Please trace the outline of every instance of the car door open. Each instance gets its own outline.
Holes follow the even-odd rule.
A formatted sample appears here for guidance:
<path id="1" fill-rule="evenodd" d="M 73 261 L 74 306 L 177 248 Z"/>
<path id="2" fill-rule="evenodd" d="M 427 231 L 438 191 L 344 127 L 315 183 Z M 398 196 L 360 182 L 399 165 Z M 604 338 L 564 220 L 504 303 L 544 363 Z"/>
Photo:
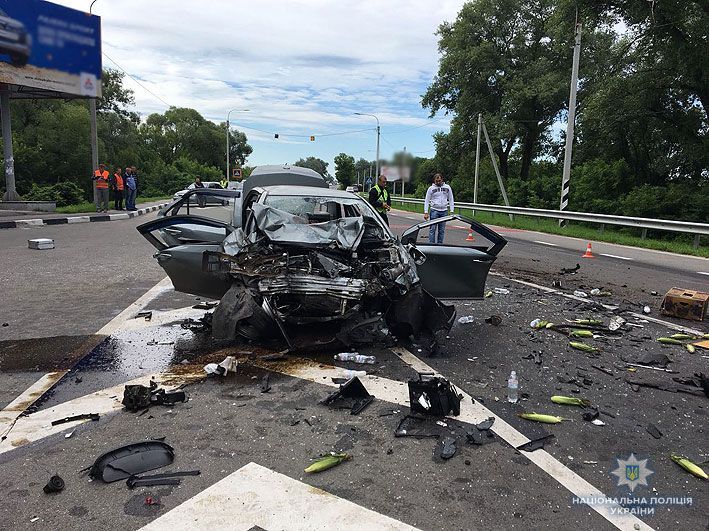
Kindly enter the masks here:
<path id="1" fill-rule="evenodd" d="M 501 235 L 476 221 L 456 214 L 455 214 L 416 224 L 402 233 L 401 242 L 408 248 L 416 263 L 419 277 L 423 288 L 436 298 L 447 299 L 474 299 L 483 297 L 487 275 L 498 254 L 507 242 Z M 470 230 L 473 235 L 475 244 L 468 246 L 459 246 L 439 244 L 430 244 L 427 240 L 419 242 L 419 235 L 421 231 L 439 223 L 446 223 L 452 221 L 458 221 L 470 226 Z M 423 236 L 428 237 L 427 231 Z"/>
<path id="2" fill-rule="evenodd" d="M 157 250 L 154 256 L 160 265 L 171 279 L 176 291 L 188 293 L 209 298 L 220 299 L 231 285 L 231 280 L 226 273 L 202 271 L 203 255 L 205 251 L 220 251 L 222 240 L 235 229 L 231 225 L 211 219 L 194 216 L 183 216 L 163 217 L 141 225 L 136 228 Z"/>

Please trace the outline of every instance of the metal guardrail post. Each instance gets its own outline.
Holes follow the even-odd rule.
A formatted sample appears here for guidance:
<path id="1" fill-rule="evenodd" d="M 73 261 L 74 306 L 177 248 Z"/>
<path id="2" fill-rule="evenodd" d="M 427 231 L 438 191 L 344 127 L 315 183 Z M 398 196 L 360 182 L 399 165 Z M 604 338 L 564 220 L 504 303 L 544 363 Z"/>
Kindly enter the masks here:
<path id="1" fill-rule="evenodd" d="M 641 237 L 642 240 L 645 240 L 647 236 L 647 228 L 643 228 L 642 230 Z"/>
<path id="2" fill-rule="evenodd" d="M 698 249 L 700 242 L 700 236 L 698 233 L 694 235 L 693 246 L 694 249 Z"/>

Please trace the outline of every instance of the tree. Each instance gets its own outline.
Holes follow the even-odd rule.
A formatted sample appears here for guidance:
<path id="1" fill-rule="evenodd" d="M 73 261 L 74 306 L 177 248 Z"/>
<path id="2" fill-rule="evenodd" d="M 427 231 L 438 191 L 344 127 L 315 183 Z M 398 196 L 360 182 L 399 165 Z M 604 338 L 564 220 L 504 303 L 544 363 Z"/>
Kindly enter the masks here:
<path id="1" fill-rule="evenodd" d="M 356 176 L 355 173 L 355 158 L 344 153 L 340 153 L 334 158 L 335 166 L 335 177 L 342 188 L 352 185 L 355 181 Z"/>
<path id="2" fill-rule="evenodd" d="M 321 159 L 313 156 L 310 156 L 305 159 L 302 158 L 295 162 L 295 166 L 309 168 L 315 171 L 321 175 L 329 183 L 334 182 L 334 178 L 328 173 L 327 168 L 329 164 Z"/>

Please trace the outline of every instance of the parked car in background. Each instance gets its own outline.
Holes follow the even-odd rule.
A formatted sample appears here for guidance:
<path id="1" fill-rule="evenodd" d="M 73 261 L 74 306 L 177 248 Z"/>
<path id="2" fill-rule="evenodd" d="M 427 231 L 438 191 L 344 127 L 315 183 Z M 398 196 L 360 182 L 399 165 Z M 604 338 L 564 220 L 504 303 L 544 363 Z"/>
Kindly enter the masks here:
<path id="1" fill-rule="evenodd" d="M 195 189 L 194 182 L 185 189 L 181 190 L 177 192 L 173 195 L 173 201 L 180 199 L 183 196 L 189 191 Z M 222 188 L 219 182 L 215 182 L 203 181 L 204 187 L 206 189 L 217 189 L 221 190 Z M 212 196 L 205 196 L 208 203 L 206 204 L 217 204 L 212 202 L 218 200 Z M 192 199 L 193 204 L 197 204 L 197 199 L 194 195 Z"/>
<path id="2" fill-rule="evenodd" d="M 482 298 L 488 271 L 506 242 L 502 236 L 474 220 L 452 215 L 414 225 L 398 239 L 364 198 L 347 191 L 329 189 L 324 179 L 314 171 L 301 168 L 270 166 L 255 169 L 241 190 L 191 190 L 181 199 L 164 209 L 158 219 L 139 226 L 138 230 L 157 250 L 155 257 L 178 291 L 221 300 L 212 317 L 212 332 L 216 338 L 270 341 L 280 337 L 290 347 L 335 341 L 351 346 L 370 343 L 384 344 L 412 336 L 430 338 L 434 344 L 448 333 L 455 319 L 455 308 L 442 300 Z M 419 233 L 433 224 L 457 220 L 470 225 L 470 230 L 476 233 L 475 246 L 432 245 L 419 240 Z M 202 215 L 218 208 L 190 208 L 190 195 L 211 195 L 233 199 L 234 211 L 222 220 Z"/>
<path id="3" fill-rule="evenodd" d="M 27 64 L 31 51 L 31 37 L 24 24 L 20 21 L 12 18 L 0 8 L 0 54 L 8 54 L 12 65 L 18 67 L 23 67 Z"/>

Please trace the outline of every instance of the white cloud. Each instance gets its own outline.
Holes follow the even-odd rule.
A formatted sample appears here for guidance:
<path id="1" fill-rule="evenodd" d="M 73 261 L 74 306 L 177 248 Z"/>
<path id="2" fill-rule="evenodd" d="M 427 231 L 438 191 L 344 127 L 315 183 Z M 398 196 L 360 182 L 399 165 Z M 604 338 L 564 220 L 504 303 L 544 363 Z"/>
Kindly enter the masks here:
<path id="1" fill-rule="evenodd" d="M 454 21 L 463 0 L 418 0 L 362 1 L 284 0 L 186 2 L 182 0 L 97 0 L 93 11 L 102 17 L 103 50 L 151 92 L 127 78 L 126 85 L 135 91 L 136 109 L 143 114 L 165 111 L 165 104 L 195 108 L 210 120 L 223 121 L 229 108 L 249 108 L 251 113 L 232 115 L 233 122 L 268 131 L 288 133 L 328 132 L 374 127 L 374 119 L 353 115 L 357 110 L 378 115 L 384 132 L 424 124 L 428 112 L 420 107 L 420 98 L 436 72 L 438 58 L 436 28 L 444 21 Z M 433 147 L 430 134 L 447 126 L 440 122 L 411 131 L 416 137 L 406 141 L 424 150 Z M 348 145 L 343 137 L 340 151 L 351 145 L 353 156 L 370 156 L 368 135 L 354 135 Z M 264 163 L 273 151 L 254 142 L 256 163 Z M 64 5 L 86 11 L 91 0 L 58 0 Z M 265 133 L 247 131 L 250 141 L 273 144 Z M 315 155 L 330 160 L 338 152 Z M 106 57 L 103 65 L 115 67 Z"/>

